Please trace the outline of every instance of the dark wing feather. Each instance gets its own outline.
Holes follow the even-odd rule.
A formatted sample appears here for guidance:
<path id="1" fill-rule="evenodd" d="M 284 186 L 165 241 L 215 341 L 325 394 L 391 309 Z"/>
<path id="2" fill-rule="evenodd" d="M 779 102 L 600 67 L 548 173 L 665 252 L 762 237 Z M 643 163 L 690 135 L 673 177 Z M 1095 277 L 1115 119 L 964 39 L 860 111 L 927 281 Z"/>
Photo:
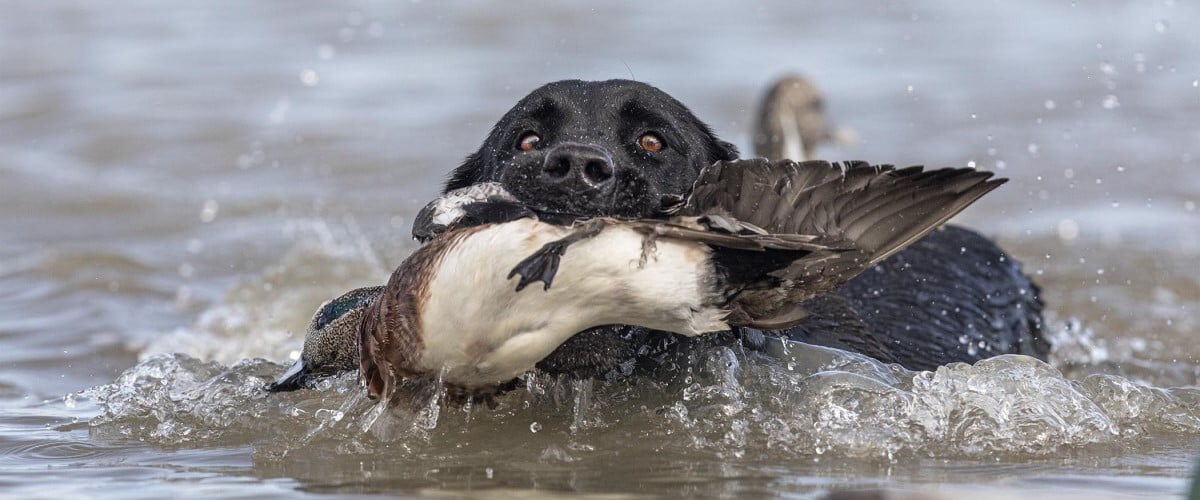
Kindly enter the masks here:
<path id="1" fill-rule="evenodd" d="M 791 234 L 771 234 L 752 226 L 748 227 L 739 221 L 726 217 L 676 217 L 666 221 L 649 219 L 629 221 L 622 221 L 622 224 L 653 237 L 672 238 L 700 242 L 716 247 L 743 250 L 762 251 L 770 249 L 782 250 L 831 251 L 851 248 L 849 242 L 839 242 L 813 235 Z M 731 226 L 736 230 L 728 230 Z"/>
<path id="2" fill-rule="evenodd" d="M 1004 183 L 1006 179 L 991 179 L 993 173 L 966 168 L 926 170 L 919 166 L 897 169 L 889 165 L 873 166 L 859 161 L 842 165 L 820 161 L 796 162 L 755 159 L 716 163 L 702 172 L 688 199 L 677 214 L 696 218 L 702 223 L 720 217 L 723 230 L 756 241 L 787 241 L 785 235 L 805 235 L 804 242 L 847 251 L 857 251 L 867 258 L 867 266 L 881 261 L 940 225 L 988 192 Z M 788 249 L 786 244 L 780 247 L 763 245 L 767 248 Z"/>
<path id="3" fill-rule="evenodd" d="M 427 242 L 440 234 L 453 229 L 491 223 L 502 223 L 534 215 L 532 211 L 514 197 L 500 184 L 493 182 L 487 182 L 472 185 L 448 192 L 430 202 L 418 212 L 413 224 L 413 237 L 422 242 Z"/>
<path id="4" fill-rule="evenodd" d="M 768 286 L 761 282 L 745 287 L 731 302 L 731 322 L 776 328 L 800 321 L 804 315 L 798 303 L 830 291 L 932 231 L 1007 179 L 993 179 L 991 173 L 967 168 L 926 170 L 920 166 L 897 169 L 889 165 L 873 166 L 859 161 L 842 165 L 820 161 L 796 162 L 755 159 L 717 163 L 701 172 L 692 192 L 671 224 L 687 219 L 696 226 L 695 233 L 714 232 L 721 236 L 703 236 L 675 229 L 663 234 L 706 242 L 716 248 L 718 261 L 724 252 L 750 250 L 791 250 L 799 253 L 785 260 L 776 255 L 759 258 L 765 262 L 789 262 L 763 270 L 776 279 Z M 737 252 L 731 258 L 746 259 L 754 256 Z M 747 276 L 741 281 L 750 284 L 755 278 Z"/>

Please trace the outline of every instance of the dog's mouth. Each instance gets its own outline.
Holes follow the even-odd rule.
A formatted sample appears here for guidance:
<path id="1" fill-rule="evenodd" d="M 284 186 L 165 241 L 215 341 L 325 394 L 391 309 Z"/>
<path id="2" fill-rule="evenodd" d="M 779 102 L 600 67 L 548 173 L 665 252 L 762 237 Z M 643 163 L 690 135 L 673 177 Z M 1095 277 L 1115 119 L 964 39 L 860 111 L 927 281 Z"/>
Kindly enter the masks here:
<path id="1" fill-rule="evenodd" d="M 570 218 L 606 217 L 619 216 L 619 211 L 608 205 L 583 202 L 569 197 L 560 198 L 556 197 L 550 198 L 539 196 L 526 197 L 517 195 L 518 199 L 527 207 L 540 214 Z"/>
<path id="2" fill-rule="evenodd" d="M 522 176 L 514 176 L 501 182 L 506 189 L 524 205 L 540 213 L 566 215 L 581 217 L 593 217 L 604 216 L 629 218 L 634 217 L 649 217 L 661 212 L 662 205 L 655 197 L 653 202 L 647 203 L 646 196 L 631 189 L 624 183 L 616 184 L 613 188 L 601 191 L 580 191 L 568 187 L 532 182 Z"/>
<path id="3" fill-rule="evenodd" d="M 612 217 L 629 219 L 646 218 L 660 218 L 673 214 L 683 204 L 684 196 L 680 195 L 644 196 L 632 201 L 629 197 L 615 196 L 608 196 L 595 199 L 588 199 L 569 193 L 550 193 L 540 190 L 531 190 L 527 192 L 518 189 L 511 192 L 524 205 L 538 213 L 566 218 Z"/>

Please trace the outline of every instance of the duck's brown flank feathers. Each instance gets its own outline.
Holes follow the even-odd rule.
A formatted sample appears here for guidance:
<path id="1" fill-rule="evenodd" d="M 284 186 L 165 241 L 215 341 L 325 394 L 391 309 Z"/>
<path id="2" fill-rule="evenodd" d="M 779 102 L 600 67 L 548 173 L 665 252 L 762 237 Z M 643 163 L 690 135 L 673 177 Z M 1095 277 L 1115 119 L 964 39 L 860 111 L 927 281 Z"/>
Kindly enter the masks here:
<path id="1" fill-rule="evenodd" d="M 475 226 L 440 235 L 419 248 L 393 272 L 382 294 L 370 304 L 359 328 L 360 362 L 360 377 L 370 397 L 375 398 L 389 393 L 395 377 L 415 377 L 429 374 L 420 371 L 417 364 L 424 344 L 421 322 L 421 310 L 429 296 L 429 285 L 447 251 L 463 239 L 488 226 Z"/>

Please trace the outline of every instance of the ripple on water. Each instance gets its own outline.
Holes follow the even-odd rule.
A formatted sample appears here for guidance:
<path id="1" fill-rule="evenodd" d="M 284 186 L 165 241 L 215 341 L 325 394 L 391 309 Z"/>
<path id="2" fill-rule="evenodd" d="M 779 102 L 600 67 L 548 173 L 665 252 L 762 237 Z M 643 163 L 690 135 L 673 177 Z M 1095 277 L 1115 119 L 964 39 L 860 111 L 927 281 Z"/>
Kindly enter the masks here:
<path id="1" fill-rule="evenodd" d="M 111 448 L 86 442 L 74 441 L 64 441 L 50 442 L 41 441 L 37 442 L 24 442 L 0 448 L 0 459 L 7 462 L 16 461 L 69 461 L 104 456 L 110 453 Z"/>

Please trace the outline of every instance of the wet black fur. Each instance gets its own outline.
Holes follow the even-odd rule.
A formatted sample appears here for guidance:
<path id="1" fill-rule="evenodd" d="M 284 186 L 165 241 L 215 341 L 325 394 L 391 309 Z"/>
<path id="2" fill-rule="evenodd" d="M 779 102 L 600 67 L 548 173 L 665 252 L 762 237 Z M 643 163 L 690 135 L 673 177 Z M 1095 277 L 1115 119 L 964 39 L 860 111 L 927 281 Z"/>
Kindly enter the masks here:
<path id="1" fill-rule="evenodd" d="M 541 211 L 586 215 L 650 217 L 688 190 L 702 167 L 717 161 L 737 158 L 737 148 L 721 140 L 683 105 L 659 89 L 642 83 L 623 80 L 592 82 L 574 80 L 551 83 L 531 92 L 500 119 L 480 148 L 453 171 L 444 189 L 448 191 L 481 182 L 499 182 L 517 198 Z M 968 229 L 952 227 L 937 231 L 843 286 L 836 295 L 815 300 L 805 324 L 784 331 L 764 332 L 768 336 L 784 336 L 809 343 L 851 350 L 914 369 L 928 369 L 955 361 L 969 362 L 1004 353 L 1022 353 L 1044 358 L 1050 349 L 1041 336 L 1041 303 L 1036 286 L 1021 271 L 1019 265 L 990 240 Z M 538 365 L 542 370 L 587 377 L 628 369 L 639 361 L 672 346 L 705 343 L 640 328 L 617 325 L 592 329 L 570 339 Z M 602 189 L 570 189 L 544 176 L 546 152 L 565 142 L 601 149 L 611 157 L 615 173 L 612 185 Z M 651 154 L 638 148 L 638 138 L 647 131 L 660 135 L 667 147 Z M 532 131 L 543 138 L 537 150 L 525 153 L 518 148 L 519 138 Z M 737 332 L 747 345 L 761 344 L 762 333 L 746 330 Z"/>
<path id="2" fill-rule="evenodd" d="M 709 127 L 698 119 L 682 104 L 660 90 L 642 83 L 623 80 L 592 82 L 572 80 L 550 83 L 530 93 L 500 119 L 480 148 L 455 169 L 446 185 L 447 191 L 486 181 L 500 182 L 515 197 L 541 211 L 586 215 L 609 215 L 633 217 L 655 216 L 666 200 L 675 200 L 690 187 L 702 168 L 717 161 L 737 159 L 738 151 L 733 145 L 717 139 Z M 545 180 L 545 157 L 556 147 L 570 144 L 593 146 L 607 153 L 614 167 L 613 181 L 600 190 L 582 190 Z M 666 145 L 661 151 L 650 153 L 638 147 L 638 137 L 647 132 L 657 133 Z M 519 139 L 527 132 L 537 133 L 543 140 L 537 149 L 526 153 L 518 148 Z"/>

